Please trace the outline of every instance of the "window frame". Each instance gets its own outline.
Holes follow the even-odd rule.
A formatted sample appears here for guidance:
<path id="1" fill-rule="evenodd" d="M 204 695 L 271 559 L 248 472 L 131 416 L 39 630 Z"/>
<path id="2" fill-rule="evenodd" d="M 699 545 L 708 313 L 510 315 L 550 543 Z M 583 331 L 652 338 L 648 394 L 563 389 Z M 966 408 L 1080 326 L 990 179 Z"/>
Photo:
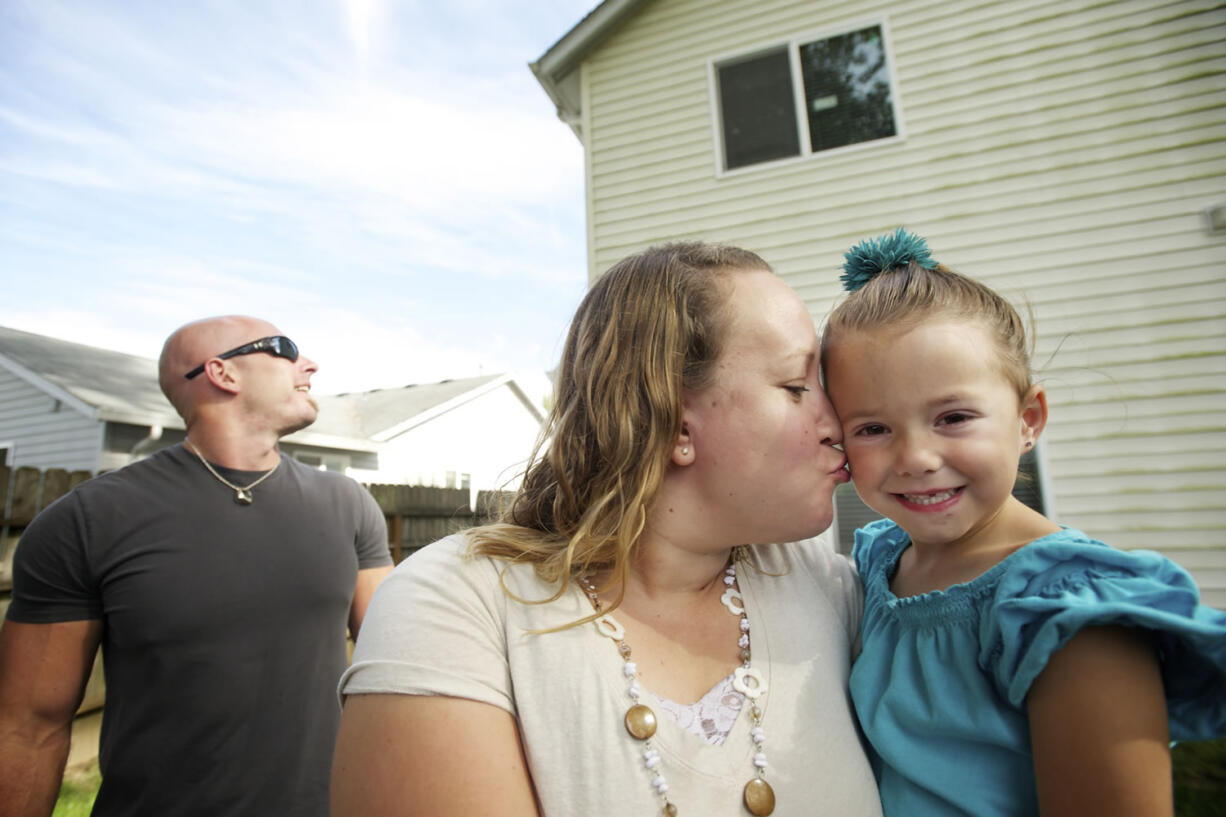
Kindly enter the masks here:
<path id="1" fill-rule="evenodd" d="M 838 156 L 850 151 L 885 146 L 902 142 L 906 139 L 896 62 L 893 53 L 892 38 L 887 14 L 845 21 L 785 39 L 777 39 L 710 58 L 707 63 L 709 100 L 714 148 L 715 177 L 721 178 L 794 164 L 820 157 Z M 802 45 L 872 27 L 880 26 L 889 77 L 891 103 L 896 131 L 895 135 L 817 151 L 812 150 L 800 54 Z M 800 154 L 726 169 L 723 115 L 720 99 L 719 69 L 725 65 L 776 52 L 786 48 L 791 75 L 794 117 L 800 144 Z"/>

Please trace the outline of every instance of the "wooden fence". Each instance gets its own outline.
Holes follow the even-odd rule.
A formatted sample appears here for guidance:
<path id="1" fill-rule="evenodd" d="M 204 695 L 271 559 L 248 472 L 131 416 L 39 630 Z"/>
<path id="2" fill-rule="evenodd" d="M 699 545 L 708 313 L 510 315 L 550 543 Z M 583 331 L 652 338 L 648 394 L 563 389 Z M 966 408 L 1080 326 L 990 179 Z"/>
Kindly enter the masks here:
<path id="1" fill-rule="evenodd" d="M 502 496 L 496 492 L 479 492 L 476 510 L 470 507 L 469 490 L 420 486 L 376 484 L 365 486 L 383 511 L 388 528 L 388 546 L 394 561 L 398 563 L 417 548 L 457 531 L 485 522 L 495 510 Z M 0 529 L 4 533 L 0 543 L 0 615 L 11 589 L 11 560 L 21 531 L 43 509 L 78 485 L 95 476 L 91 472 L 0 466 Z"/>

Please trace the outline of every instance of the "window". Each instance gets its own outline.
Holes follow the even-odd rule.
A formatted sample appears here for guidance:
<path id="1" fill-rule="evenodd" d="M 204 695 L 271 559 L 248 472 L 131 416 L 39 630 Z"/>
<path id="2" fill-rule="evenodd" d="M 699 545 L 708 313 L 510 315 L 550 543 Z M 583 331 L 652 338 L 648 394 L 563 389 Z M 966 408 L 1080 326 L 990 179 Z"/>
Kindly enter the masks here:
<path id="1" fill-rule="evenodd" d="M 878 23 L 819 39 L 801 39 L 769 49 L 713 63 L 713 75 L 722 151 L 722 169 L 726 171 L 760 163 L 809 155 L 836 148 L 899 136 L 897 101 L 888 60 L 884 23 Z"/>
<path id="2" fill-rule="evenodd" d="M 318 455 L 299 452 L 294 452 L 293 457 L 300 462 L 311 467 L 319 470 L 323 470 L 323 462 L 322 457 Z"/>
<path id="3" fill-rule="evenodd" d="M 800 152 L 789 56 L 787 50 L 781 50 L 719 67 L 719 96 L 725 147 L 725 170 L 796 155 Z"/>

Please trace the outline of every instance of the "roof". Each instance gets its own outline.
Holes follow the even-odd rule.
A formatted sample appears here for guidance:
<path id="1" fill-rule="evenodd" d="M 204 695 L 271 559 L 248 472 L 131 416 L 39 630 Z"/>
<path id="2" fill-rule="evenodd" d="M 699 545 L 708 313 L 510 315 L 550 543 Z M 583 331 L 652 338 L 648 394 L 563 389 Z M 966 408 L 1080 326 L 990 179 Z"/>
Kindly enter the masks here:
<path id="1" fill-rule="evenodd" d="M 556 107 L 559 118 L 570 126 L 582 142 L 583 137 L 581 125 L 582 104 L 578 69 L 584 58 L 640 6 L 648 0 L 604 0 L 535 61 L 528 65 Z"/>
<path id="2" fill-rule="evenodd" d="M 0 326 L 0 365 L 74 409 L 95 419 L 148 425 L 153 424 L 182 428 L 182 422 L 162 393 L 157 381 L 157 363 L 153 360 Z"/>
<path id="3" fill-rule="evenodd" d="M 185 425 L 163 395 L 158 384 L 157 364 L 154 360 L 0 326 L 0 365 L 73 409 L 95 420 L 182 429 Z M 348 450 L 376 451 L 381 443 L 469 401 L 505 385 L 540 422 L 544 419 L 541 411 L 508 373 L 336 395 L 314 395 L 320 409 L 318 420 L 308 428 L 285 437 L 289 442 Z"/>
<path id="4" fill-rule="evenodd" d="M 414 427 L 506 384 L 538 421 L 543 421 L 542 411 L 526 396 L 510 374 L 495 374 L 469 378 L 445 380 L 441 382 L 318 397 L 321 410 L 317 424 L 322 432 L 354 434 L 380 442 L 391 439 Z"/>
<path id="5" fill-rule="evenodd" d="M 184 423 L 161 392 L 155 360 L 0 326 L 0 366 L 87 417 L 100 421 L 183 429 Z M 286 437 L 289 442 L 343 450 L 376 451 L 378 446 L 365 437 L 333 433 L 320 422 Z"/>

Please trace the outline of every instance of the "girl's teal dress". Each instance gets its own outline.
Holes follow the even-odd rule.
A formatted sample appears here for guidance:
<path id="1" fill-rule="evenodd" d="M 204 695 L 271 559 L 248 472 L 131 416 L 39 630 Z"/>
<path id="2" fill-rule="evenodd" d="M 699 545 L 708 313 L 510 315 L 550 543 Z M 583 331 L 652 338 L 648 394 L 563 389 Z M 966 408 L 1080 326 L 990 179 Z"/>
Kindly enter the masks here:
<path id="1" fill-rule="evenodd" d="M 857 531 L 854 555 L 866 592 L 861 653 L 851 672 L 851 690 L 858 716 L 874 751 L 885 817 L 1034 815 L 1038 814 L 1025 701 L 1028 690 L 1054 653 L 1084 626 L 1125 624 L 1154 632 L 1167 696 L 1172 740 L 1208 739 L 1226 735 L 1226 613 L 1199 604 L 1199 593 L 1191 577 L 1173 562 L 1151 551 L 1120 551 L 1069 528 L 1029 543 L 971 582 L 909 598 L 894 597 L 888 584 L 910 539 L 896 524 L 883 519 Z"/>

